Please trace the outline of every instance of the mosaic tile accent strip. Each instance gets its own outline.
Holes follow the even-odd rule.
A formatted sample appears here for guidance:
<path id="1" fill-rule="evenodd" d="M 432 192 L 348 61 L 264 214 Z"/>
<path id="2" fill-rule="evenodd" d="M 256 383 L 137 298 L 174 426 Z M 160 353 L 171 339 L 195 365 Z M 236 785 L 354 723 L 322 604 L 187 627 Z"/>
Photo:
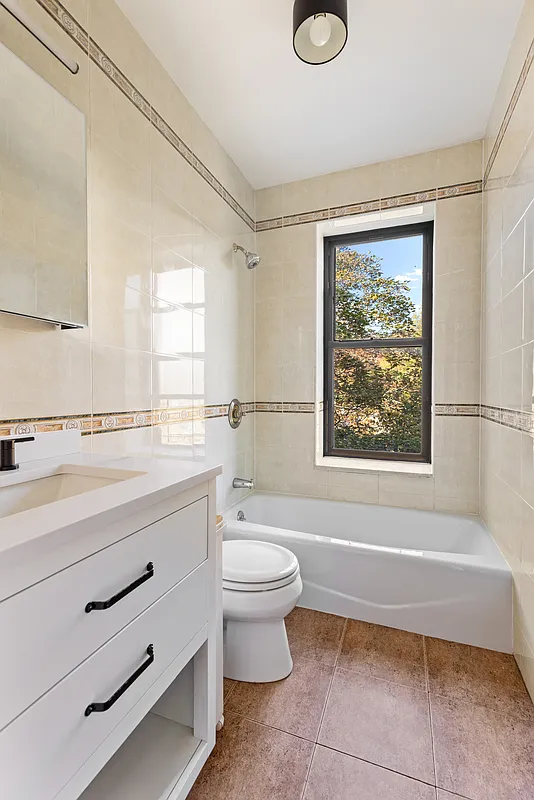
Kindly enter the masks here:
<path id="1" fill-rule="evenodd" d="M 534 58 L 534 38 L 528 51 L 521 71 L 516 84 L 500 127 L 486 166 L 484 176 L 484 185 L 488 180 L 499 150 L 520 97 L 529 74 Z"/>
<path id="2" fill-rule="evenodd" d="M 35 0 L 109 78 L 177 151 L 252 230 L 255 231 L 255 221 L 224 186 L 186 144 L 110 58 L 106 54 L 58 0 Z"/>
<path id="3" fill-rule="evenodd" d="M 481 193 L 483 188 L 482 181 L 474 181 L 425 190 L 420 192 L 400 195 L 353 204 L 307 212 L 298 215 L 286 216 L 259 221 L 255 224 L 257 232 L 292 226 L 317 222 L 351 216 L 355 216 L 445 199 L 455 197 Z"/>

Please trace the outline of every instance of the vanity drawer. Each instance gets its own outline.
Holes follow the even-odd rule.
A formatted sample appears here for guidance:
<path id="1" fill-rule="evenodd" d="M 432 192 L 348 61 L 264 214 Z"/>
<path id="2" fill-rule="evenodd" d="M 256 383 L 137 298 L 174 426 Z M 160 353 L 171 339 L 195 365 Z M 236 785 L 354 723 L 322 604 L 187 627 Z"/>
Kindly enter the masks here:
<path id="1" fill-rule="evenodd" d="M 52 800 L 139 700 L 207 621 L 209 562 L 205 562 L 75 670 L 0 733 L 0 797 L 12 800 Z M 91 703 L 105 703 L 145 664 L 146 668 L 107 711 L 94 711 L 85 716 Z M 154 650 L 153 661 L 147 650 L 151 644 Z"/>
<path id="2" fill-rule="evenodd" d="M 0 604 L 0 638 L 10 655 L 0 659 L 0 684 L 4 689 L 0 710 L 0 730 L 13 719 L 207 558 L 207 498 L 203 498 L 131 535 L 16 595 Z M 115 598 L 110 608 L 86 611 L 87 603 Z M 153 570 L 146 569 L 149 564 L 153 564 Z"/>

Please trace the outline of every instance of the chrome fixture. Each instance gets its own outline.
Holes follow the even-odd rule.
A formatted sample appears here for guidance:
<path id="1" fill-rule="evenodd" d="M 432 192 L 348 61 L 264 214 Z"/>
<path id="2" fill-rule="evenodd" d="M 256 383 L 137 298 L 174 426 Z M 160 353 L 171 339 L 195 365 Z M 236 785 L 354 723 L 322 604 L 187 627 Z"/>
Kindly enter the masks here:
<path id="1" fill-rule="evenodd" d="M 236 252 L 241 251 L 245 255 L 246 265 L 248 269 L 253 269 L 259 265 L 261 258 L 258 254 L 247 251 L 245 248 L 235 243 L 233 245 L 233 251 Z"/>
<path id="2" fill-rule="evenodd" d="M 241 510 L 240 509 L 237 513 L 237 521 L 244 522 L 242 521 L 246 521 L 246 518 L 244 512 Z"/>
<path id="3" fill-rule="evenodd" d="M 325 64 L 337 57 L 344 48 L 348 38 L 348 19 L 347 0 L 295 0 L 293 10 L 293 44 L 296 55 L 304 62 L 308 64 Z"/>
<path id="4" fill-rule="evenodd" d="M 235 429 L 238 428 L 242 421 L 244 414 L 242 403 L 235 397 L 230 403 L 228 409 L 228 420 L 231 428 Z"/>
<path id="5" fill-rule="evenodd" d="M 49 35 L 39 26 L 30 17 L 20 6 L 17 0 L 0 0 L 0 6 L 8 12 L 57 59 L 73 74 L 79 73 L 79 64 L 65 53 L 61 51 Z"/>
<path id="6" fill-rule="evenodd" d="M 235 477 L 233 481 L 233 489 L 245 489 L 252 490 L 254 487 L 254 483 L 252 479 L 247 479 Z"/>

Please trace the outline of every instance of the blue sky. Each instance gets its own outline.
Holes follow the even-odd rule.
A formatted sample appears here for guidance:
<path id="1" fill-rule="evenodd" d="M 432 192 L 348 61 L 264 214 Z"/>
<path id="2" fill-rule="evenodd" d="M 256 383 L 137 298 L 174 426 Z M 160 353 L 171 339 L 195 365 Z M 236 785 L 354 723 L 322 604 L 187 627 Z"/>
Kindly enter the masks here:
<path id="1" fill-rule="evenodd" d="M 407 238 L 392 239 L 385 241 L 371 242 L 353 247 L 357 252 L 364 253 L 371 252 L 382 260 L 381 267 L 384 275 L 407 281 L 410 288 L 410 295 L 412 300 L 418 308 L 422 303 L 422 246 L 423 240 L 422 236 L 412 236 Z"/>

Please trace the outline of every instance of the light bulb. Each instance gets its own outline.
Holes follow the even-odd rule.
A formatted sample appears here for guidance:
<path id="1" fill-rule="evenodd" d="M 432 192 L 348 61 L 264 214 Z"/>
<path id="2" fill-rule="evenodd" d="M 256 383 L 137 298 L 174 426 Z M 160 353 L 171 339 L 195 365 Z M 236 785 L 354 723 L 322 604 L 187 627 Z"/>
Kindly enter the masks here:
<path id="1" fill-rule="evenodd" d="M 322 47 L 329 41 L 332 31 L 331 24 L 324 13 L 319 15 L 316 15 L 310 27 L 310 31 L 309 32 L 312 43 L 317 47 Z"/>

